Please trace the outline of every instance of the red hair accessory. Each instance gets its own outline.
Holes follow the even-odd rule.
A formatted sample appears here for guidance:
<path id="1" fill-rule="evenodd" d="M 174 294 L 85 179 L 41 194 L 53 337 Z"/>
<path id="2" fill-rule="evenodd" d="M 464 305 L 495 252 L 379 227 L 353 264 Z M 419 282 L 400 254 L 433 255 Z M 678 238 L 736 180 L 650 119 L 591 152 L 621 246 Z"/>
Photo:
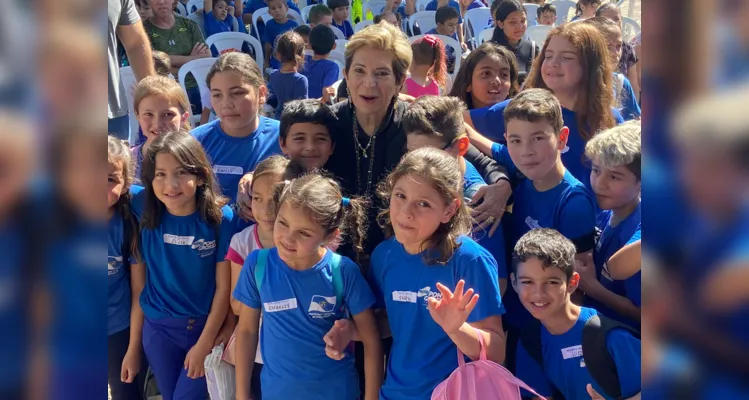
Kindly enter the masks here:
<path id="1" fill-rule="evenodd" d="M 424 42 L 425 41 L 432 47 L 436 46 L 439 40 L 436 36 L 430 35 L 425 35 L 423 38 Z"/>

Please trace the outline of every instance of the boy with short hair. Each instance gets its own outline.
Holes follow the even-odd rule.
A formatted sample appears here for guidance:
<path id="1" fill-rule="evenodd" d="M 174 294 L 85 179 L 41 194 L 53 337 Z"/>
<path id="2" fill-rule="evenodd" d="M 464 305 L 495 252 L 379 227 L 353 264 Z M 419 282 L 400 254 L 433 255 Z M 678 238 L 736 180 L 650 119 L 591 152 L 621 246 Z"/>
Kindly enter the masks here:
<path id="1" fill-rule="evenodd" d="M 640 272 L 625 280 L 614 280 L 609 273 L 607 266 L 608 259 L 624 246 L 641 239 L 641 132 L 640 121 L 631 121 L 599 133 L 589 140 L 585 149 L 586 157 L 592 162 L 591 186 L 596 196 L 599 208 L 604 211 L 602 233 L 598 239 L 591 259 L 577 265 L 581 278 L 581 288 L 586 294 L 586 305 L 609 317 L 637 328 L 640 324 L 641 286 Z"/>
<path id="2" fill-rule="evenodd" d="M 464 174 L 464 182 L 463 191 L 464 197 L 468 202 L 480 188 L 487 185 L 474 166 L 464 158 L 470 144 L 468 137 L 465 132 L 463 117 L 464 105 L 457 97 L 422 96 L 416 99 L 408 108 L 402 118 L 402 125 L 406 135 L 406 148 L 408 152 L 424 147 L 432 147 L 441 149 L 458 158 L 459 164 Z M 500 293 L 504 294 L 507 284 L 507 273 L 504 242 L 501 228 L 491 238 L 485 233 L 474 234 L 474 239 L 494 256 L 497 261 L 499 269 Z"/>
<path id="3" fill-rule="evenodd" d="M 435 16 L 436 27 L 425 34 L 437 34 L 447 36 L 452 38 L 458 41 L 457 30 L 460 25 L 458 21 L 460 17 L 459 13 L 453 8 L 445 5 L 436 11 Z M 455 51 L 452 47 L 445 44 L 445 52 L 447 57 L 446 64 L 448 73 L 453 73 L 456 58 Z M 462 45 L 465 51 L 465 46 L 463 43 Z"/>
<path id="4" fill-rule="evenodd" d="M 641 390 L 641 342 L 637 333 L 624 326 L 613 323 L 593 309 L 575 305 L 571 300 L 571 296 L 578 287 L 580 276 L 575 270 L 575 245 L 556 230 L 544 228 L 536 228 L 523 235 L 514 247 L 513 258 L 514 271 L 510 277 L 513 287 L 518 294 L 523 305 L 535 320 L 524 328 L 517 346 L 517 357 L 515 375 L 545 397 L 575 399 L 621 398 L 628 399 L 639 394 Z M 596 378 L 615 374 L 618 379 L 618 394 L 606 393 Z M 599 367 L 602 362 L 611 367 L 604 371 Z M 601 341 L 592 344 L 587 340 L 592 337 Z"/>
<path id="5" fill-rule="evenodd" d="M 310 35 L 311 29 L 309 25 L 300 25 L 295 28 L 294 29 L 293 31 L 300 35 L 304 40 L 305 42 L 305 49 L 311 49 L 309 41 L 309 37 Z M 305 64 L 307 61 L 307 56 L 305 56 Z"/>
<path id="6" fill-rule="evenodd" d="M 555 5 L 548 3 L 540 6 L 537 10 L 537 21 L 538 25 L 554 26 L 556 21 L 557 13 Z"/>
<path id="7" fill-rule="evenodd" d="M 288 17 L 288 7 L 284 0 L 267 0 L 269 13 L 273 19 L 267 22 L 264 31 L 263 39 L 265 63 L 272 69 L 279 69 L 281 65 L 279 59 L 270 56 L 275 53 L 275 49 L 277 38 L 286 32 L 292 30 L 298 26 L 297 22 Z"/>
<path id="8" fill-rule="evenodd" d="M 429 2 L 425 8 L 425 11 L 437 11 L 441 8 L 448 6 L 456 10 L 458 16 L 457 35 L 458 40 L 461 44 L 461 46 L 465 46 L 463 38 L 463 21 L 460 12 L 460 5 L 457 1 L 453 0 L 433 0 Z M 463 48 L 466 49 L 466 47 Z"/>
<path id="9" fill-rule="evenodd" d="M 228 0 L 204 0 L 204 26 L 206 38 L 207 38 L 217 33 L 228 32 L 232 32 L 235 18 L 234 15 L 234 7 L 230 5 Z M 244 24 L 237 21 L 238 32 L 247 33 Z"/>
<path id="10" fill-rule="evenodd" d="M 321 24 L 329 26 L 333 23 L 333 11 L 324 4 L 317 4 L 310 9 L 309 16 L 309 24 L 310 28 L 314 28 L 317 24 Z"/>
<path id="11" fill-rule="evenodd" d="M 471 141 L 479 150 L 491 156 L 508 169 L 508 174 L 515 183 L 513 191 L 514 202 L 512 211 L 505 227 L 508 248 L 512 247 L 520 237 L 532 229 L 541 227 L 556 229 L 575 244 L 580 258 L 595 248 L 596 218 L 594 200 L 582 184 L 562 165 L 561 152 L 565 147 L 570 130 L 563 125 L 562 110 L 559 102 L 549 90 L 533 88 L 523 91 L 510 102 L 504 112 L 507 146 L 495 143 L 472 130 L 468 130 Z M 512 333 L 532 319 L 520 302 L 517 296 L 511 289 L 503 299 L 508 311 L 503 319 Z"/>
<path id="12" fill-rule="evenodd" d="M 333 26 L 341 30 L 347 40 L 354 34 L 353 27 L 350 21 L 348 21 L 350 9 L 350 4 L 349 0 L 329 0 L 327 4 L 329 8 L 333 11 L 333 18 L 332 26 Z"/>
<path id="13" fill-rule="evenodd" d="M 246 0 L 244 4 L 244 8 L 242 12 L 242 16 L 244 23 L 249 25 L 253 23 L 252 20 L 253 13 L 262 8 L 269 7 L 266 0 Z M 291 0 L 286 0 L 287 7 L 301 14 L 301 12 L 297 5 Z M 263 32 L 259 29 L 263 26 L 262 20 L 258 20 L 260 26 L 258 26 L 261 36 Z"/>
<path id="14" fill-rule="evenodd" d="M 322 168 L 333 153 L 334 141 L 328 129 L 337 122 L 337 118 L 329 106 L 316 99 L 294 100 L 286 104 L 280 119 L 279 141 L 282 151 L 287 157 L 303 166 L 305 170 L 309 171 Z"/>
<path id="15" fill-rule="evenodd" d="M 309 38 L 310 46 L 314 54 L 311 58 L 306 60 L 303 68 L 301 74 L 307 77 L 308 81 L 308 94 L 309 98 L 322 98 L 323 94 L 324 88 L 330 87 L 338 80 L 340 71 L 339 65 L 328 59 L 329 54 L 336 46 L 336 36 L 332 29 L 328 26 L 322 24 L 314 27 L 311 31 Z"/>

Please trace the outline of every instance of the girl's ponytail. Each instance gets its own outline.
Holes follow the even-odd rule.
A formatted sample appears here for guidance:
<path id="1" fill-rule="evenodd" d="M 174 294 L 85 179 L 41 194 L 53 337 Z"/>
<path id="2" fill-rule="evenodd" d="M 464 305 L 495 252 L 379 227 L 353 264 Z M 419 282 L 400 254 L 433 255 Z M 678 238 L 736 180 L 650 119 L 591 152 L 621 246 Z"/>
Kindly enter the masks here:
<path id="1" fill-rule="evenodd" d="M 447 83 L 446 60 L 445 45 L 439 38 L 433 35 L 426 35 L 422 38 L 411 45 L 413 56 L 414 64 L 423 65 L 429 65 L 431 68 L 431 77 L 444 92 L 447 87 Z"/>
<path id="2" fill-rule="evenodd" d="M 341 210 L 343 215 L 341 229 L 346 231 L 351 238 L 354 250 L 358 253 L 364 252 L 364 244 L 368 227 L 368 217 L 369 201 L 364 198 L 349 198 L 343 197 Z"/>

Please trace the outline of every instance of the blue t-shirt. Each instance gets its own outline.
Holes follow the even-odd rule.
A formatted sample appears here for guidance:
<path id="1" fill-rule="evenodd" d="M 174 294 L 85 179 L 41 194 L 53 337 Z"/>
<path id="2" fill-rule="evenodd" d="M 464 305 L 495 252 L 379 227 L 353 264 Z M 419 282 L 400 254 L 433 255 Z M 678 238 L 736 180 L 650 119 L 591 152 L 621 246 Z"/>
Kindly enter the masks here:
<path id="1" fill-rule="evenodd" d="M 328 59 L 314 60 L 310 58 L 305 61 L 303 70 L 300 73 L 307 78 L 308 86 L 308 98 L 321 98 L 323 88 L 332 86 L 338 79 L 340 70 L 339 69 L 338 64 Z"/>
<path id="2" fill-rule="evenodd" d="M 232 15 L 227 14 L 226 18 L 222 21 L 217 19 L 215 15 L 210 11 L 204 15 L 205 27 L 204 26 L 205 32 L 206 38 L 207 38 L 214 34 L 224 32 L 233 32 L 233 22 L 236 18 Z M 244 23 L 237 22 L 238 32 L 247 33 L 245 28 Z"/>
<path id="3" fill-rule="evenodd" d="M 393 341 L 386 378 L 380 392 L 380 399 L 395 400 L 414 400 L 429 399 L 434 388 L 458 367 L 456 346 L 443 330 L 432 318 L 427 308 L 428 297 L 440 299 L 442 295 L 436 287 L 438 282 L 453 290 L 460 279 L 465 279 L 465 289 L 472 288 L 480 295 L 477 305 L 468 318 L 469 323 L 480 321 L 492 316 L 501 316 L 504 312 L 499 291 L 496 260 L 488 252 L 467 236 L 459 238 L 460 246 L 446 264 L 425 265 L 421 255 L 409 255 L 394 237 L 381 243 L 372 254 L 369 275 L 370 283 L 378 301 L 377 307 L 385 309 L 388 315 Z"/>
<path id="4" fill-rule="evenodd" d="M 620 88 L 617 92 L 615 89 L 615 96 L 617 100 L 618 108 L 617 108 L 624 121 L 640 118 L 641 114 L 641 110 L 635 93 L 628 78 L 619 73 L 614 73 L 614 79 L 615 87 Z"/>
<path id="5" fill-rule="evenodd" d="M 131 296 L 130 275 L 128 266 L 137 263 L 131 255 L 128 260 L 123 260 L 123 256 L 122 252 L 124 237 L 124 221 L 121 214 L 115 213 L 108 222 L 108 286 L 109 290 L 108 295 L 108 324 L 107 334 L 110 335 L 121 331 L 130 326 Z M 131 190 L 136 187 L 132 186 Z"/>
<path id="6" fill-rule="evenodd" d="M 265 0 L 252 0 L 247 2 L 246 1 L 243 11 L 244 14 L 252 14 L 256 11 L 260 9 L 268 7 Z M 297 5 L 291 0 L 287 0 L 287 7 L 294 10 L 299 13 L 301 13 Z"/>
<path id="7" fill-rule="evenodd" d="M 341 25 L 338 25 L 334 19 L 331 25 L 341 30 L 347 40 L 354 34 L 353 27 L 350 21 L 346 20 L 345 19 Z"/>
<path id="8" fill-rule="evenodd" d="M 263 316 L 260 337 L 260 344 L 264 365 L 260 376 L 264 400 L 308 399 L 312 400 L 343 399 L 356 399 L 359 394 L 358 378 L 352 354 L 337 362 L 326 356 L 323 338 L 332 327 L 335 321 L 345 317 L 336 303 L 336 294 L 333 286 L 331 264 L 332 252 L 328 250 L 319 263 L 309 269 L 301 271 L 290 268 L 278 255 L 277 248 L 269 249 L 264 279 L 259 290 L 255 278 L 255 267 L 258 251 L 252 252 L 246 259 L 233 295 L 238 300 L 249 307 L 262 310 Z M 342 256 L 339 266 L 343 282 L 343 302 L 350 313 L 355 316 L 373 306 L 375 299 L 358 266 L 348 258 Z"/>
<path id="9" fill-rule="evenodd" d="M 262 116 L 258 116 L 259 120 L 258 128 L 251 134 L 241 138 L 229 136 L 221 129 L 220 120 L 215 120 L 191 130 L 192 135 L 200 142 L 209 158 L 222 190 L 223 194 L 229 198 L 231 203 L 235 202 L 238 189 L 238 183 L 243 175 L 254 170 L 261 161 L 274 154 L 281 154 L 279 139 L 279 122 Z"/>
<path id="10" fill-rule="evenodd" d="M 602 286 L 618 295 L 626 297 L 631 300 L 634 305 L 641 307 L 641 277 L 640 273 L 622 281 L 612 279 L 607 268 L 607 262 L 610 257 L 628 243 L 633 243 L 641 238 L 641 208 L 638 204 L 636 209 L 615 227 L 610 226 L 611 211 L 606 211 L 606 222 L 601 235 L 597 242 L 593 255 L 597 276 Z M 593 308 L 602 314 L 639 329 L 639 322 L 620 315 L 598 301 L 588 296 L 586 300 L 586 306 Z"/>
<path id="11" fill-rule="evenodd" d="M 593 250 L 596 223 L 595 202 L 592 196 L 585 188 L 569 171 L 565 171 L 562 181 L 553 188 L 540 193 L 529 179 L 521 179 L 513 191 L 514 200 L 513 210 L 509 217 L 504 219 L 508 247 L 512 248 L 521 236 L 533 229 L 541 227 L 555 229 L 576 244 L 578 252 Z M 516 327 L 521 327 L 532 318 L 521 303 L 512 287 L 508 286 L 504 299 L 505 306 L 508 311 L 505 321 Z M 517 175 L 517 170 L 510 157 L 506 146 L 495 142 L 492 150 L 493 158 L 508 169 L 508 176 Z"/>
<path id="12" fill-rule="evenodd" d="M 182 318 L 208 316 L 216 288 L 216 273 L 217 263 L 224 261 L 233 232 L 232 225 L 233 211 L 226 205 L 222 209 L 223 217 L 219 227 L 212 226 L 201 218 L 199 210 L 189 216 L 173 216 L 164 208 L 159 226 L 153 229 L 142 229 L 140 235 L 141 244 L 139 249 L 146 267 L 146 283 L 140 299 L 140 304 L 147 318 L 154 319 L 171 317 Z M 132 203 L 135 214 L 140 218 L 144 210 L 146 190 L 133 197 Z"/>
<path id="13" fill-rule="evenodd" d="M 569 128 L 569 137 L 566 148 L 562 151 L 561 158 L 564 165 L 576 179 L 583 183 L 588 190 L 593 193 L 590 184 L 590 162 L 584 162 L 585 158 L 584 154 L 585 142 L 580 135 L 575 112 L 562 107 L 562 114 L 564 125 Z M 489 107 L 470 110 L 470 116 L 477 131 L 496 142 L 506 144 L 505 135 L 504 111 L 511 100 L 506 100 Z M 623 122 L 620 114 L 615 110 L 611 111 L 618 125 Z"/>
<path id="14" fill-rule="evenodd" d="M 278 70 L 271 74 L 269 81 L 269 88 L 277 100 L 277 105 L 275 109 L 275 118 L 279 120 L 283 111 L 285 103 L 290 101 L 308 98 L 308 82 L 307 77 L 297 72 L 291 73 L 284 73 Z"/>
<path id="15" fill-rule="evenodd" d="M 39 249 L 30 230 L 25 238 L 20 225 L 32 223 L 17 215 L 9 216 L 11 221 L 4 218 L 0 223 L 0 252 L 4 260 L 0 263 L 0 286 L 4 289 L 0 299 L 0 323 L 3 327 L 3 341 L 0 347 L 4 362 L 0 364 L 0 391 L 16 387 L 20 387 L 27 376 L 25 367 L 28 358 L 27 345 L 30 341 L 28 320 L 29 316 L 26 301 L 29 293 L 24 290 L 25 280 L 30 282 L 34 277 L 28 269 L 28 255 L 26 249 Z"/>
<path id="16" fill-rule="evenodd" d="M 279 69 L 281 65 L 279 60 L 273 55 L 275 51 L 276 39 L 285 32 L 292 30 L 298 26 L 298 24 L 295 20 L 288 18 L 285 24 L 278 24 L 275 20 L 269 20 L 265 25 L 264 31 L 262 34 L 262 38 L 261 42 L 264 44 L 268 42 L 271 46 L 270 68 Z"/>
<path id="17" fill-rule="evenodd" d="M 608 399 L 601 388 L 593 379 L 587 369 L 582 356 L 582 331 L 586 322 L 598 313 L 593 309 L 582 307 L 577 323 L 565 333 L 560 335 L 552 335 L 542 324 L 541 331 L 541 340 L 544 371 L 528 354 L 519 341 L 517 347 L 516 376 L 542 395 L 547 396 L 552 395 L 550 381 L 568 399 L 590 399 L 586 387 L 590 383 L 596 391 Z M 623 329 L 614 329 L 608 333 L 606 340 L 607 348 L 617 367 L 623 398 L 630 398 L 641 391 L 641 341 Z"/>
<path id="18" fill-rule="evenodd" d="M 461 12 L 459 3 L 453 0 L 450 0 L 447 5 L 455 9 L 458 13 L 458 23 L 460 24 L 464 23 L 461 16 Z M 438 0 L 432 0 L 432 1 L 428 3 L 425 9 L 425 11 L 437 11 Z"/>

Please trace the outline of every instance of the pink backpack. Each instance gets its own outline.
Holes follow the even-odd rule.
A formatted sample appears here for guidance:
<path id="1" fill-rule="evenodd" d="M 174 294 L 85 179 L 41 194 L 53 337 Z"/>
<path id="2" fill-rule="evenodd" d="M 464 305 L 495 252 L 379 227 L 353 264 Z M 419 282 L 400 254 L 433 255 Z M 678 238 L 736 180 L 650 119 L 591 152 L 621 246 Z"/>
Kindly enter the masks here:
<path id="1" fill-rule="evenodd" d="M 458 348 L 458 357 L 459 367 L 445 380 L 438 385 L 432 393 L 431 400 L 521 400 L 520 387 L 540 398 L 544 398 L 519 379 L 514 376 L 502 366 L 486 358 L 486 351 L 482 335 L 476 330 L 480 344 L 480 360 L 465 364 L 463 353 Z"/>

